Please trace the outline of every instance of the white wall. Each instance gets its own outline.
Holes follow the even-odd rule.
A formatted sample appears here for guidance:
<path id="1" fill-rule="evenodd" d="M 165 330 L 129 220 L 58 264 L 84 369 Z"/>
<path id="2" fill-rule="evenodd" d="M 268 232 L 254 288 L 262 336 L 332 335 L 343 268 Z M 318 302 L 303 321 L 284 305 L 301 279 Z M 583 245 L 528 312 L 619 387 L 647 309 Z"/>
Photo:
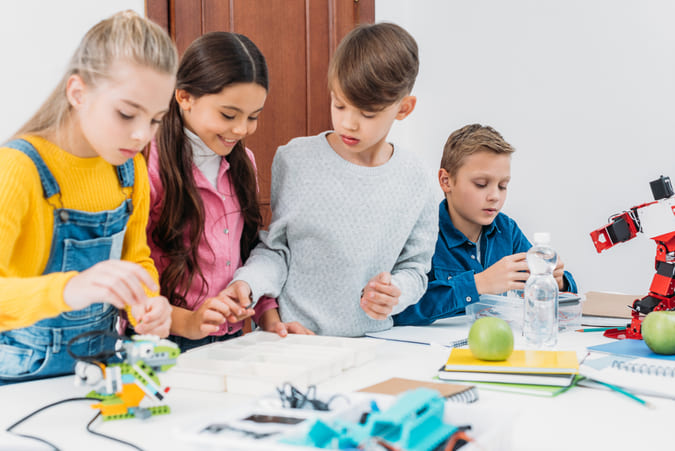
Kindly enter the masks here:
<path id="1" fill-rule="evenodd" d="M 434 177 L 444 142 L 450 132 L 468 123 L 479 122 L 496 127 L 517 149 L 512 166 L 512 181 L 505 212 L 516 218 L 528 237 L 535 231 L 551 231 L 556 247 L 584 290 L 608 290 L 639 294 L 647 291 L 653 273 L 654 243 L 642 235 L 597 256 L 588 234 L 605 224 L 609 215 L 651 200 L 648 182 L 662 174 L 675 176 L 675 160 L 670 136 L 675 127 L 675 26 L 675 2 L 667 0 L 569 0 L 565 1 L 501 0 L 376 0 L 376 19 L 400 23 L 416 37 L 421 49 L 421 69 L 415 93 L 419 98 L 416 112 L 394 128 L 391 139 L 418 150 L 430 168 L 430 177 Z M 144 0 L 25 0 L 0 2 L 0 55 L 4 64 L 0 76 L 3 98 L 0 116 L 0 141 L 6 139 L 32 114 L 61 77 L 67 61 L 82 35 L 96 22 L 122 9 L 144 10 Z"/>
<path id="2" fill-rule="evenodd" d="M 21 0 L 0 2 L 0 15 L 2 22 L 0 29 L 0 56 L 2 60 L 2 70 L 0 70 L 0 83 L 3 93 L 3 99 L 0 105 L 0 143 L 8 139 L 36 110 L 46 98 L 63 75 L 68 61 L 82 37 L 91 26 L 118 11 L 132 9 L 144 15 L 144 0 Z"/>
<path id="3" fill-rule="evenodd" d="M 517 149 L 512 162 L 512 180 L 504 212 L 515 218 L 529 238 L 537 231 L 551 231 L 555 245 L 583 291 L 600 290 L 639 294 L 647 292 L 653 275 L 655 243 L 642 235 L 597 255 L 588 233 L 606 224 L 609 216 L 653 199 L 648 183 L 662 174 L 675 178 L 675 159 L 672 135 L 675 130 L 675 32 L 675 2 L 667 0 L 578 0 L 556 1 L 524 0 L 483 0 L 461 1 L 435 0 L 376 0 L 376 20 L 397 22 L 411 32 L 420 46 L 421 70 L 415 90 L 419 102 L 416 112 L 392 130 L 391 140 L 418 150 L 435 175 L 446 138 L 452 131 L 468 123 L 478 122 L 494 126 Z"/>

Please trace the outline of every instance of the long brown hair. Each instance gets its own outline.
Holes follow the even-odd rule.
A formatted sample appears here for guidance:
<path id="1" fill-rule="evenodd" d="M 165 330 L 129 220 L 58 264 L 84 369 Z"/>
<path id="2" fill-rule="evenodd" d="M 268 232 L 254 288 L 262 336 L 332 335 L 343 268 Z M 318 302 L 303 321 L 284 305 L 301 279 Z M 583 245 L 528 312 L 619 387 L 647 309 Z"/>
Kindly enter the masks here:
<path id="1" fill-rule="evenodd" d="M 185 296 L 198 275 L 202 283 L 202 292 L 208 291 L 208 283 L 203 276 L 198 256 L 198 248 L 204 234 L 205 215 L 204 207 L 193 176 L 193 151 L 184 131 L 185 125 L 175 96 L 171 101 L 168 113 L 163 118 L 157 137 L 160 176 L 165 192 L 160 215 L 151 237 L 153 241 L 165 254 L 168 264 L 160 276 L 160 291 L 174 305 L 186 307 Z M 190 45 L 183 56 L 178 71 L 176 88 L 184 90 L 196 98 L 206 95 L 219 93 L 227 86 L 236 83 L 255 83 L 268 90 L 268 73 L 264 57 L 255 44 L 244 35 L 226 32 L 211 32 L 201 36 Z M 257 195 L 257 185 L 254 167 L 246 152 L 244 143 L 240 140 L 226 158 L 230 165 L 229 169 L 244 221 L 243 231 L 240 244 L 242 262 L 246 259 L 257 242 L 262 220 Z"/>

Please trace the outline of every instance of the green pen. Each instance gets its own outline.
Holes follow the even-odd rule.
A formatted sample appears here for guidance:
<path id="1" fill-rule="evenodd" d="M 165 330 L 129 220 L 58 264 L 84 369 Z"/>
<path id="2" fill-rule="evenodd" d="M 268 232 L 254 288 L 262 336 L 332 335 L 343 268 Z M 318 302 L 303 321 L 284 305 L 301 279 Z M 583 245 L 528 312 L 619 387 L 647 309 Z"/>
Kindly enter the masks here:
<path id="1" fill-rule="evenodd" d="M 626 396 L 648 407 L 652 406 L 645 400 L 619 387 L 611 384 L 592 379 L 594 382 L 604 386 L 610 389 Z"/>
<path id="2" fill-rule="evenodd" d="M 578 329 L 575 331 L 580 332 L 599 332 L 614 329 L 616 329 L 620 331 L 625 330 L 625 328 L 621 328 L 611 327 L 597 327 L 595 328 L 588 328 Z"/>

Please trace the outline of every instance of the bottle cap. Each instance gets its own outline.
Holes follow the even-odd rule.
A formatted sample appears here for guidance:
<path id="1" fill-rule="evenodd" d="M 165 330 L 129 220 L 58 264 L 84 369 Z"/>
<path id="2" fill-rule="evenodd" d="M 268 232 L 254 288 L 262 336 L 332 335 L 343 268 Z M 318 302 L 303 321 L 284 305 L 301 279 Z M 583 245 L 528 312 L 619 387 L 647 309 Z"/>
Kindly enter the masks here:
<path id="1" fill-rule="evenodd" d="M 551 240 L 551 237 L 549 232 L 536 232 L 538 233 L 534 233 L 534 242 L 536 243 L 545 244 L 549 244 Z"/>

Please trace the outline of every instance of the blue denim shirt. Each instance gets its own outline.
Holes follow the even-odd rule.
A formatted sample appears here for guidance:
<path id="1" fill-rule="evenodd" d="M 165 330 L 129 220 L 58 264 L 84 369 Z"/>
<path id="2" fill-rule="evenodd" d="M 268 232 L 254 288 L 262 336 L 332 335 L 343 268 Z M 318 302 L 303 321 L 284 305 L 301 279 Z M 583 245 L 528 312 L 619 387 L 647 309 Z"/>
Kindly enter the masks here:
<path id="1" fill-rule="evenodd" d="M 500 212 L 491 224 L 483 227 L 480 240 L 482 262 L 478 260 L 476 245 L 454 226 L 448 213 L 447 200 L 443 200 L 439 207 L 439 232 L 431 269 L 428 275 L 428 284 L 427 291 L 419 301 L 394 317 L 394 325 L 428 325 L 439 319 L 463 314 L 467 304 L 479 301 L 474 275 L 481 272 L 494 264 L 504 257 L 529 250 L 531 245 L 514 220 Z M 577 286 L 571 274 L 565 270 L 566 291 L 577 292 Z"/>

